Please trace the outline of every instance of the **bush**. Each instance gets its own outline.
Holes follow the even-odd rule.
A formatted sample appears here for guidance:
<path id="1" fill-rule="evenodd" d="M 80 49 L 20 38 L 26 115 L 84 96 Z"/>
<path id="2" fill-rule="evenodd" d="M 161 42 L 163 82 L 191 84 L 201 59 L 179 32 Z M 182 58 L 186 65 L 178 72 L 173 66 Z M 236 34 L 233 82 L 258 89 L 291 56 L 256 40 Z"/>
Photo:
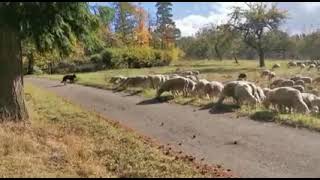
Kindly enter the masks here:
<path id="1" fill-rule="evenodd" d="M 169 50 L 157 50 L 150 48 L 145 48 L 132 47 L 128 48 L 108 48 L 104 50 L 101 54 L 102 60 L 108 68 L 140 68 L 147 67 L 164 66 L 169 65 L 173 61 L 180 59 L 183 55 L 183 53 L 180 49 L 176 48 Z"/>

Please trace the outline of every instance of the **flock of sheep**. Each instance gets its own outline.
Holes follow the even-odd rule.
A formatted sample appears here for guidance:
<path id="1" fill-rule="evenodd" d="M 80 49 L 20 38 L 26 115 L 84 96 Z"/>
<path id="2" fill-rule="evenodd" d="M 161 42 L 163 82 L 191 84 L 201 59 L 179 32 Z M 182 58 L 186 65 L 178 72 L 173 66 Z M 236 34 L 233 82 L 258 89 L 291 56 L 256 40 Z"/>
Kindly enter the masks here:
<path id="1" fill-rule="evenodd" d="M 254 106 L 261 104 L 267 108 L 272 108 L 279 112 L 294 112 L 306 114 L 311 112 L 318 113 L 320 108 L 320 99 L 316 90 L 306 92 L 306 85 L 311 85 L 320 82 L 320 77 L 314 79 L 298 75 L 287 79 L 285 78 L 277 78 L 276 73 L 269 70 L 263 70 L 261 73 L 261 77 L 268 77 L 270 83 L 267 88 L 262 88 L 254 83 L 246 80 L 247 76 L 245 73 L 241 73 L 238 77 L 238 79 L 225 82 L 211 81 L 204 79 L 199 79 L 199 71 L 177 71 L 171 74 L 145 75 L 134 76 L 132 77 L 116 76 L 111 78 L 110 82 L 118 85 L 116 89 L 123 89 L 130 87 L 152 88 L 157 90 L 156 98 L 160 97 L 165 92 L 171 92 L 174 96 L 181 95 L 187 97 L 212 98 L 218 98 L 217 104 L 222 104 L 226 98 L 233 98 L 237 105 L 245 105 Z M 314 61 L 294 62 L 292 61 L 288 63 L 288 68 L 294 67 L 294 66 L 302 68 L 309 66 L 309 70 L 318 67 L 320 70 L 320 61 Z M 279 63 L 272 66 L 272 70 L 280 67 Z"/>

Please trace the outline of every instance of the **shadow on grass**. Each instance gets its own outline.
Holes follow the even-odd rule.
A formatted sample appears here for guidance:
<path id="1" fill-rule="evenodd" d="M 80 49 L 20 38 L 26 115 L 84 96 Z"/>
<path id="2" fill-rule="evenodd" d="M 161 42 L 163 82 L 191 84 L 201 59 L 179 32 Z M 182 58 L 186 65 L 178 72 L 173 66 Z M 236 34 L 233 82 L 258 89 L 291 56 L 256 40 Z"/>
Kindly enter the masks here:
<path id="1" fill-rule="evenodd" d="M 275 122 L 277 114 L 276 112 L 266 111 L 268 110 L 264 110 L 262 111 L 258 111 L 251 115 L 250 116 L 251 119 L 256 121 L 265 122 Z"/>
<path id="2" fill-rule="evenodd" d="M 142 101 L 136 104 L 139 105 L 144 105 L 155 104 L 167 102 L 173 99 L 174 99 L 174 97 L 169 95 L 170 96 L 163 96 L 156 98 L 154 98 Z"/>
<path id="3" fill-rule="evenodd" d="M 211 107 L 210 111 L 208 111 L 212 114 L 220 114 L 234 112 L 238 109 L 240 108 L 240 106 L 232 104 L 220 104 L 214 103 L 210 103 L 206 105 L 199 110 L 203 109 L 202 110 L 206 108 L 209 109 Z"/>

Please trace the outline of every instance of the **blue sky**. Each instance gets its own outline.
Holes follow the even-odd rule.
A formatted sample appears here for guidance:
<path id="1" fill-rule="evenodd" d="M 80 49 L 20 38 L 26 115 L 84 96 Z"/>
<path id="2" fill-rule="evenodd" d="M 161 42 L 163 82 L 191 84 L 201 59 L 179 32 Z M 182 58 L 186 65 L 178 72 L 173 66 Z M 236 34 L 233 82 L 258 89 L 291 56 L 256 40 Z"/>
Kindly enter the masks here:
<path id="1" fill-rule="evenodd" d="M 237 6 L 245 7 L 245 4 L 242 2 L 173 2 L 172 12 L 173 14 L 173 18 L 177 26 L 181 31 L 183 36 L 189 36 L 194 35 L 197 30 L 202 27 L 206 24 L 211 23 L 219 24 L 225 22 L 227 18 L 227 14 L 231 11 L 230 7 Z M 281 28 L 291 34 L 294 34 L 303 32 L 307 33 L 317 28 L 320 28 L 320 2 L 278 2 L 277 4 L 279 8 L 288 11 L 289 19 L 283 24 Z M 144 9 L 149 11 L 152 16 L 155 16 L 156 10 L 155 6 L 155 2 L 142 2 L 138 4 L 140 4 Z M 107 2 L 100 2 L 96 4 L 103 5 L 111 5 Z"/>

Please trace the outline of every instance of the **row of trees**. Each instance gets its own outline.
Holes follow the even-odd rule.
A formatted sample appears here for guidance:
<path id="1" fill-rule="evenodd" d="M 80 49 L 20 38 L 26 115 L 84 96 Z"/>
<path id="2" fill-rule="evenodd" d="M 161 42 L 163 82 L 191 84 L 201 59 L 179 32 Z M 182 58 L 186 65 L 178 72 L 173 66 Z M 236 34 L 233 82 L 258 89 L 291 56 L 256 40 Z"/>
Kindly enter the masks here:
<path id="1" fill-rule="evenodd" d="M 114 2 L 111 7 L 101 6 L 90 6 L 95 15 L 99 16 L 103 22 L 103 26 L 100 27 L 101 31 L 104 36 L 104 42 L 108 42 L 105 45 L 109 47 L 139 46 L 142 47 L 152 47 L 158 49 L 164 49 L 174 47 L 176 39 L 180 37 L 180 30 L 176 26 L 172 18 L 172 3 L 168 2 L 157 2 L 156 5 L 157 11 L 155 20 L 151 18 L 148 12 L 138 5 L 128 2 Z"/>
<path id="2" fill-rule="evenodd" d="M 242 8 L 236 7 L 230 15 L 228 23 L 217 26 L 218 25 L 211 24 L 203 28 L 197 33 L 195 37 L 182 38 L 179 43 L 179 47 L 183 49 L 189 57 L 196 58 L 210 58 L 215 57 L 221 60 L 225 56 L 234 57 L 237 62 L 237 56 L 245 56 L 249 57 L 258 54 L 260 65 L 261 67 L 265 66 L 264 59 L 266 52 L 273 50 L 278 50 L 287 49 L 288 41 L 286 41 L 286 33 L 279 31 L 279 27 L 284 21 L 286 19 L 287 13 L 277 8 L 275 4 L 269 7 L 264 3 L 260 3 L 247 3 L 248 8 Z"/>
<path id="3" fill-rule="evenodd" d="M 235 8 L 234 10 L 230 15 L 230 19 L 228 23 L 221 25 L 210 24 L 200 29 L 194 37 L 183 37 L 177 42 L 178 46 L 185 52 L 186 58 L 195 59 L 216 59 L 221 60 L 225 58 L 229 59 L 233 57 L 237 63 L 238 58 L 245 59 L 255 59 L 258 57 L 260 61 L 260 66 L 265 66 L 264 58 L 287 59 L 320 59 L 320 51 L 317 50 L 320 48 L 320 31 L 316 31 L 309 34 L 291 35 L 291 36 L 286 32 L 279 30 L 279 26 L 283 23 L 287 16 L 287 12 L 279 10 L 274 4 L 268 8 L 266 3 L 247 3 L 248 7 L 247 9 Z"/>

